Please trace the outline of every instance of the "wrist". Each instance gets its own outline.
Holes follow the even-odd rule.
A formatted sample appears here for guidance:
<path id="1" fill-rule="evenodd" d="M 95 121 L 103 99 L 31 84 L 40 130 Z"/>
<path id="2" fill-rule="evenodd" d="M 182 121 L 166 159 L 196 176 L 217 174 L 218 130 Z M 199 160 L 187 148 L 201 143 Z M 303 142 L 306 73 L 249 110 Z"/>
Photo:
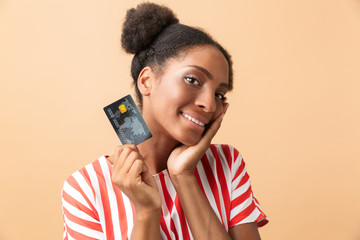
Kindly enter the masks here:
<path id="1" fill-rule="evenodd" d="M 161 215 L 161 207 L 159 208 L 142 208 L 144 207 L 138 208 L 140 207 L 136 208 L 135 206 L 136 216 L 136 220 L 139 221 L 154 221 L 156 217 L 160 219 Z"/>
<path id="2" fill-rule="evenodd" d="M 189 184 L 192 184 L 197 182 L 194 172 L 188 171 L 184 171 L 186 172 L 176 173 L 170 173 L 170 176 L 173 184 L 175 188 L 176 188 L 181 185 L 185 186 Z"/>
<path id="3" fill-rule="evenodd" d="M 131 234 L 131 239 L 160 239 L 160 228 L 161 208 L 159 209 L 140 208 L 140 209 L 135 207 L 136 212 L 135 215 L 135 220 L 133 230 Z"/>
<path id="4" fill-rule="evenodd" d="M 168 169 L 169 173 L 172 178 L 178 178 L 189 177 L 194 176 L 195 167 L 192 169 L 179 169 L 173 168 L 175 169 L 169 168 Z"/>

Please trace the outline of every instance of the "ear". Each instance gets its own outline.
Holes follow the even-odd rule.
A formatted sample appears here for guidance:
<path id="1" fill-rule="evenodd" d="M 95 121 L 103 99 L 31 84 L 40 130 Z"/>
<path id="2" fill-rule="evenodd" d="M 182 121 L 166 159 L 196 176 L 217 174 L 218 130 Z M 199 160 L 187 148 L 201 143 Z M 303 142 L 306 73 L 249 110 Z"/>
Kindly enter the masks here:
<path id="1" fill-rule="evenodd" d="M 142 69 L 137 80 L 137 85 L 140 92 L 143 96 L 148 96 L 150 93 L 154 79 L 154 73 L 152 69 L 148 66 L 146 66 L 146 67 Z"/>

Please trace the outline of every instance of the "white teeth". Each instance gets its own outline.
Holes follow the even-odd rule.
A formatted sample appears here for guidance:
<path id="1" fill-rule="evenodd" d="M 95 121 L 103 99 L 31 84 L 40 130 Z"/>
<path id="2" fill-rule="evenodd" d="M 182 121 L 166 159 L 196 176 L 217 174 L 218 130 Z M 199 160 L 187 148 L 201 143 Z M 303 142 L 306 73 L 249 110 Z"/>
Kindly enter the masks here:
<path id="1" fill-rule="evenodd" d="M 186 118 L 199 125 L 200 126 L 204 126 L 205 124 L 190 116 L 184 113 L 181 114 Z"/>

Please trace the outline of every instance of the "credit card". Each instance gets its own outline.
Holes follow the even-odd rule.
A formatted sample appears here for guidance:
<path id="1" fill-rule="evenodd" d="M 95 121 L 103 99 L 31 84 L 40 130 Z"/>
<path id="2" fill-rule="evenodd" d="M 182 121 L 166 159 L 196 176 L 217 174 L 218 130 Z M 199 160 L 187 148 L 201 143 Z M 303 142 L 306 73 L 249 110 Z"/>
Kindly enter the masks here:
<path id="1" fill-rule="evenodd" d="M 120 140 L 122 144 L 133 144 L 137 145 L 152 137 L 152 135 L 141 114 L 133 99 L 130 94 L 126 96 L 107 106 L 103 108 L 105 112 Z"/>

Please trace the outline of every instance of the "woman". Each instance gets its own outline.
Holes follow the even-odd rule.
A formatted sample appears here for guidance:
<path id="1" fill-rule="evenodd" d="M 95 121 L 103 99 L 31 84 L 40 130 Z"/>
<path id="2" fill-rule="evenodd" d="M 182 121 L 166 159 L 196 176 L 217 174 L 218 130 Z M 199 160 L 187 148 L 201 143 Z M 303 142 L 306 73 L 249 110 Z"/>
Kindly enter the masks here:
<path id="1" fill-rule="evenodd" d="M 134 54 L 131 69 L 138 100 L 143 116 L 153 136 L 148 140 L 138 145 L 119 145 L 112 156 L 101 156 L 97 161 L 76 172 L 65 182 L 62 194 L 64 219 L 64 239 L 240 239 L 260 239 L 258 227 L 266 224 L 267 220 L 252 192 L 249 179 L 241 155 L 231 146 L 209 144 L 219 128 L 229 104 L 226 101 L 225 94 L 232 89 L 232 66 L 230 55 L 206 33 L 201 30 L 180 24 L 170 9 L 152 3 L 144 3 L 127 12 L 122 35 L 122 46 L 128 52 Z"/>

